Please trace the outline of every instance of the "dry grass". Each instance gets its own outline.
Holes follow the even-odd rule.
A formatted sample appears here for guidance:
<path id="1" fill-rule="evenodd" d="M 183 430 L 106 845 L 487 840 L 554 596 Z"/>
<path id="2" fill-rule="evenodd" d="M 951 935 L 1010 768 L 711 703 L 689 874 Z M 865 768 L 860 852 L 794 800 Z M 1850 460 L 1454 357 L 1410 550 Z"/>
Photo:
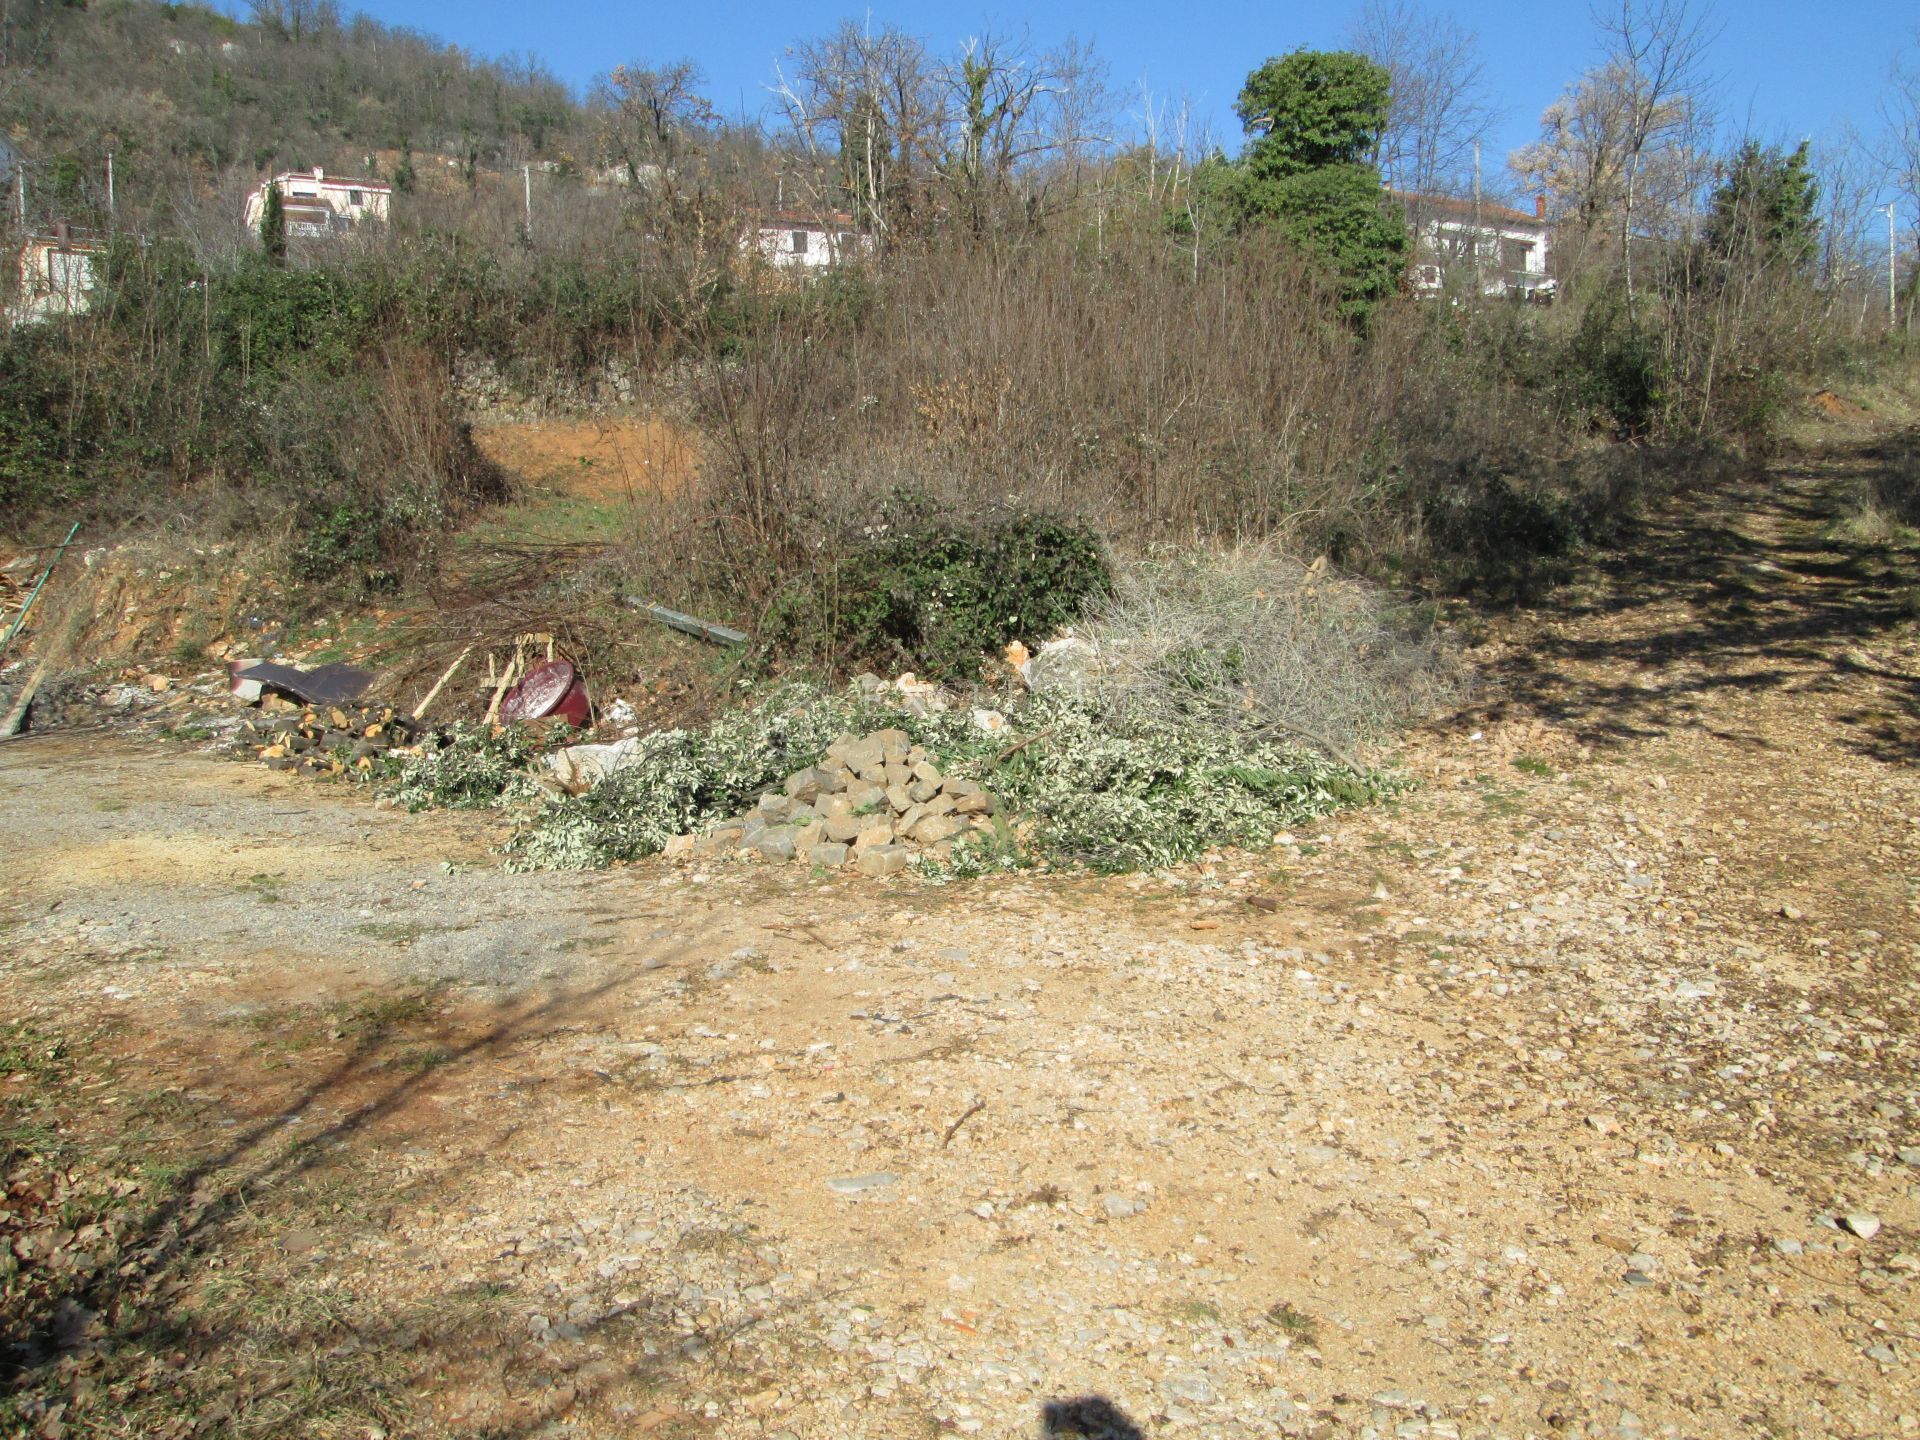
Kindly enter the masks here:
<path id="1" fill-rule="evenodd" d="M 1113 593 L 1085 629 L 1102 656 L 1096 684 L 1118 716 L 1131 724 L 1159 728 L 1199 718 L 1259 739 L 1306 739 L 1338 757 L 1355 745 L 1383 737 L 1409 718 L 1433 711 L 1458 690 L 1459 674 L 1428 621 L 1399 606 L 1376 587 L 1340 575 L 1323 559 L 1305 565 L 1272 541 L 1217 551 L 1188 551 L 1121 566 Z"/>

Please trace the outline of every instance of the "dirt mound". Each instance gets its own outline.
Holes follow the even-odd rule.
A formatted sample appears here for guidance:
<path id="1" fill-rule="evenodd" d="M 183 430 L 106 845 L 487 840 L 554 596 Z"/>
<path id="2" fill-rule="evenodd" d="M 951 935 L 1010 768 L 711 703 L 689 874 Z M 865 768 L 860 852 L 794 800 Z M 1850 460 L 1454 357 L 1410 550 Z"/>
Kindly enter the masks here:
<path id="1" fill-rule="evenodd" d="M 1842 418 L 1855 419 L 1865 417 L 1869 412 L 1863 407 L 1838 395 L 1829 389 L 1822 389 L 1811 396 L 1811 403 L 1816 411 L 1831 418 Z"/>

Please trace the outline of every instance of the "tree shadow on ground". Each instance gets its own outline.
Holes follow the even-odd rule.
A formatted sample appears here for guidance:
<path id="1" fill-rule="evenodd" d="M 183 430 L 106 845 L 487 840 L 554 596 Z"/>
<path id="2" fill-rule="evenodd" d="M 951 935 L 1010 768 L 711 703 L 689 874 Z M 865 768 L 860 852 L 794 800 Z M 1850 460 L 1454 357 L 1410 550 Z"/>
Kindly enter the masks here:
<path id="1" fill-rule="evenodd" d="M 1115 1404 L 1103 1396 L 1089 1395 L 1071 1399 L 1050 1401 L 1043 1405 L 1041 1413 L 1042 1433 L 1046 1440 L 1062 1440 L 1066 1437 L 1083 1437 L 1087 1440 L 1145 1440 L 1144 1432 Z"/>
<path id="2" fill-rule="evenodd" d="M 343 1279 L 356 1221 L 372 1210 L 379 1232 L 357 1232 L 389 1250 L 377 1214 L 420 1202 L 381 1171 L 421 1124 L 407 1108 L 467 1073 L 491 1079 L 513 1048 L 540 1035 L 604 1021 L 610 997 L 631 975 L 619 971 L 591 985 L 507 1004 L 476 1030 L 450 1036 L 418 1064 L 389 1032 L 373 1027 L 231 1137 L 209 1146 L 187 1133 L 188 1159 L 142 1183 L 134 1201 L 98 1229 L 110 1263 L 70 1267 L 27 1292 L 0 1324 L 0 1416 L 27 1434 L 139 1433 L 154 1437 L 282 1433 L 349 1424 L 412 1432 L 422 1402 L 464 1378 L 510 1382 L 511 1406 L 459 1423 L 456 1432 L 480 1440 L 513 1440 L 548 1427 L 603 1385 L 641 1398 L 672 1385 L 710 1349 L 720 1353 L 751 1325 L 818 1298 L 800 1294 L 750 1317 L 686 1329 L 667 1294 L 642 1294 L 573 1318 L 561 1340 L 606 1343 L 622 1360 L 599 1375 L 547 1362 L 527 1330 L 528 1298 L 509 1287 L 426 1276 L 413 1303 L 357 1294 Z M 510 1122 L 471 1158 L 434 1173 L 435 1188 L 455 1191 L 501 1154 L 516 1125 Z M 289 1140 L 309 1113 L 331 1109 L 337 1118 Z M 205 1136 L 206 1118 L 189 1116 L 185 1126 Z"/>
<path id="3" fill-rule="evenodd" d="M 1894 762 L 1920 759 L 1920 676 L 1864 658 L 1859 650 L 1915 619 L 1920 573 L 1914 549 L 1848 537 L 1842 525 L 1851 490 L 1874 484 L 1876 468 L 1908 463 L 1904 439 L 1829 448 L 1707 488 L 1680 492 L 1633 526 L 1624 541 L 1546 607 L 1553 623 L 1540 625 L 1491 668 L 1493 698 L 1474 718 L 1492 720 L 1516 709 L 1574 731 L 1587 743 L 1605 745 L 1662 736 L 1680 728 L 1703 728 L 1757 748 L 1771 745 L 1762 710 L 1749 711 L 1761 726 L 1743 736 L 1719 726 L 1719 697 L 1811 692 L 1832 698 L 1831 719 L 1844 728 L 1843 743 L 1860 754 Z"/>

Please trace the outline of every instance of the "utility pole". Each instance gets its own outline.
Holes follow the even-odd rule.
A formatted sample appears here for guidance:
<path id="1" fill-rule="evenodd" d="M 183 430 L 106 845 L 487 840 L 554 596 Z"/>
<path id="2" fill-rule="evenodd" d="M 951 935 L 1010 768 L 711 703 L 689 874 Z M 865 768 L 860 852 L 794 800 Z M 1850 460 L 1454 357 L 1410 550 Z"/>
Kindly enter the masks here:
<path id="1" fill-rule="evenodd" d="M 1481 213 L 1482 184 L 1481 175 L 1481 141 L 1476 137 L 1473 148 L 1474 157 L 1472 235 L 1473 277 L 1476 303 L 1484 297 L 1484 287 L 1481 275 L 1480 253 L 1482 244 Z"/>
<path id="2" fill-rule="evenodd" d="M 106 156 L 107 205 L 109 214 L 110 226 L 115 213 L 115 195 L 114 162 L 113 152 L 109 150 Z"/>
<path id="3" fill-rule="evenodd" d="M 528 243 L 531 244 L 533 236 L 532 223 L 531 190 L 531 164 L 523 164 L 524 207 L 525 215 L 525 226 Z"/>
<path id="4" fill-rule="evenodd" d="M 1890 331 L 1895 328 L 1897 316 L 1896 297 L 1896 248 L 1895 225 L 1896 207 L 1893 202 L 1877 208 L 1888 217 L 1888 322 Z"/>

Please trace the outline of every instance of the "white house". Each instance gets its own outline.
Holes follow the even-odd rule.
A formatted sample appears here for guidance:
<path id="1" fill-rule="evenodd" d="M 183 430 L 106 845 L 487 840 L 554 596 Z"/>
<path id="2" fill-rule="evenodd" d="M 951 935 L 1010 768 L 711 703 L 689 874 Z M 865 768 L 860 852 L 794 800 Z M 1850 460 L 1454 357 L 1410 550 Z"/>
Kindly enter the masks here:
<path id="1" fill-rule="evenodd" d="M 96 258 L 106 249 L 105 237 L 77 231 L 63 224 L 48 232 L 29 233 L 19 252 L 17 289 L 6 313 L 17 324 L 79 314 L 88 310 L 96 283 Z"/>
<path id="2" fill-rule="evenodd" d="M 815 214 L 791 211 L 766 212 L 749 220 L 742 247 L 756 252 L 778 269 L 814 269 L 872 254 L 874 237 L 858 230 L 852 216 L 844 213 Z"/>
<path id="3" fill-rule="evenodd" d="M 1415 291 L 1426 296 L 1440 292 L 1450 281 L 1472 285 L 1475 275 L 1485 295 L 1544 301 L 1552 298 L 1556 282 L 1547 274 L 1551 224 L 1546 220 L 1544 196 L 1537 200 L 1534 214 L 1490 202 L 1390 191 L 1387 197 L 1405 211 L 1416 246 L 1410 279 Z"/>
<path id="4" fill-rule="evenodd" d="M 329 177 L 318 167 L 311 171 L 288 171 L 268 178 L 248 195 L 243 216 L 249 231 L 257 234 L 270 187 L 279 187 L 287 233 L 291 237 L 319 237 L 348 234 L 366 222 L 386 222 L 390 216 L 391 187 L 378 181 L 347 177 Z"/>

